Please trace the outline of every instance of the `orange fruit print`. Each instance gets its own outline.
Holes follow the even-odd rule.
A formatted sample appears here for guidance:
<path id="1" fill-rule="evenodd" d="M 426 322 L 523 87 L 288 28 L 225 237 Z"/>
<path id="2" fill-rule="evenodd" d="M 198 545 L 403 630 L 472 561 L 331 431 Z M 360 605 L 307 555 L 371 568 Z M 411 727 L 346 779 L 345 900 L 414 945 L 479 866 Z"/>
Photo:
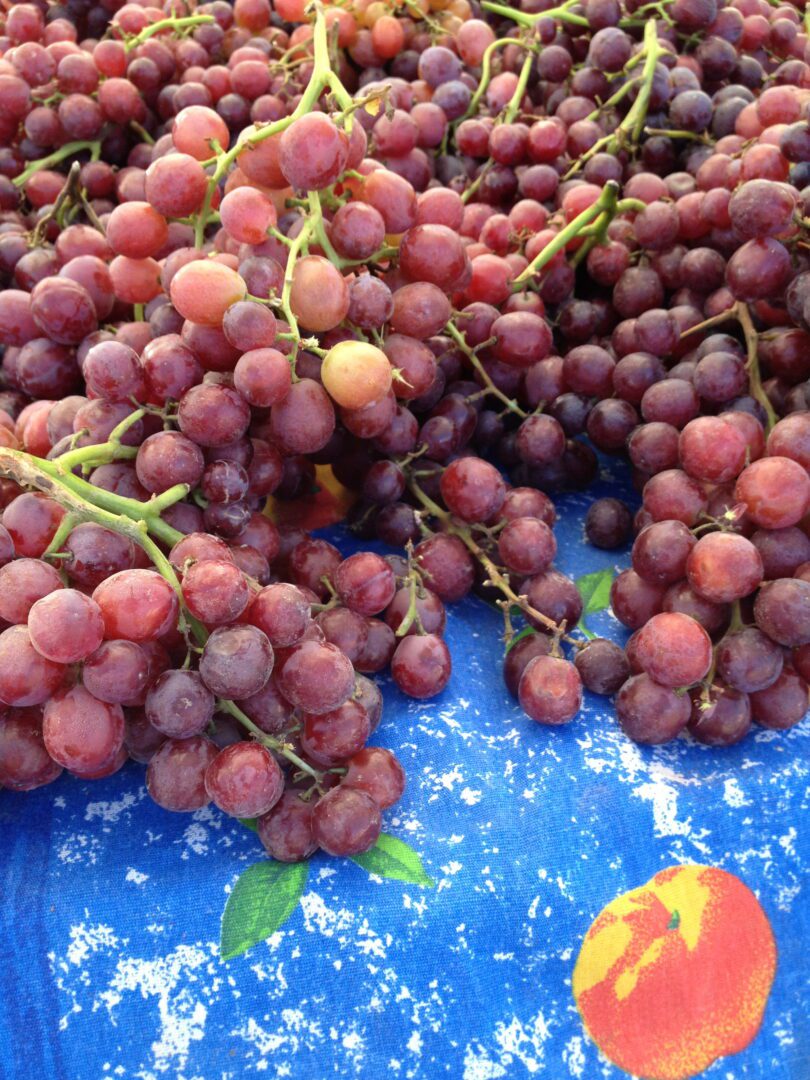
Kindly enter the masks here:
<path id="1" fill-rule="evenodd" d="M 714 867 L 698 865 L 673 866 L 656 874 L 646 885 L 618 896 L 602 910 L 587 932 L 574 968 L 572 988 L 586 1031 L 609 1060 L 627 1072 L 649 1080 L 681 1080 L 698 1075 L 718 1058 L 741 1052 L 753 1039 L 759 1030 L 776 968 L 776 948 L 769 920 L 753 893 L 736 876 Z"/>

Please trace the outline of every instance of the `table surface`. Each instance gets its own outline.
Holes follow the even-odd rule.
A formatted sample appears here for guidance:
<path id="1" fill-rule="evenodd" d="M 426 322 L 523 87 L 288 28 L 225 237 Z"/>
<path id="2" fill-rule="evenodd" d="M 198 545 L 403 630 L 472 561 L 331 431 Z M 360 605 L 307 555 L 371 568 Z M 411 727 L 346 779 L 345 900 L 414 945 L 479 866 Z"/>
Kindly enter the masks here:
<path id="1" fill-rule="evenodd" d="M 724 868 L 754 891 L 770 922 L 777 945 L 776 975 L 759 1032 L 744 1050 L 707 1068 L 706 1077 L 807 1080 L 810 1056 L 807 880 L 808 720 L 787 733 L 758 730 L 735 748 L 710 749 L 683 738 L 659 749 L 635 746 L 620 733 L 609 700 L 588 696 L 579 719 L 560 729 L 543 728 L 527 719 L 501 684 L 500 615 L 473 598 L 450 609 L 447 632 L 455 670 L 446 692 L 429 703 L 405 699 L 386 679 L 384 720 L 373 739 L 395 751 L 409 776 L 405 797 L 385 817 L 385 830 L 400 841 L 376 868 L 409 880 L 375 874 L 351 861 L 316 856 L 307 870 L 267 886 L 277 864 L 266 863 L 255 833 L 210 807 L 189 816 L 165 813 L 145 796 L 142 767 L 132 764 L 113 777 L 90 784 L 66 777 L 26 796 L 0 791 L 0 880 L 2 884 L 0 1077 L 99 1080 L 105 1077 L 225 1080 L 257 1073 L 275 1077 L 462 1077 L 467 1080 L 507 1077 L 623 1077 L 586 1034 L 572 991 L 572 973 L 584 935 L 604 905 L 668 867 L 694 862 Z M 574 576 L 627 564 L 627 553 L 596 552 L 583 541 L 583 516 L 593 496 L 623 490 L 623 479 L 606 472 L 597 490 L 560 500 L 559 567 Z M 271 936 L 225 962 L 220 955 L 220 919 L 232 894 L 227 947 L 235 949 L 279 924 Z M 621 629 L 607 611 L 589 616 L 591 629 L 622 639 Z M 347 550 L 357 545 L 337 528 L 328 534 Z"/>

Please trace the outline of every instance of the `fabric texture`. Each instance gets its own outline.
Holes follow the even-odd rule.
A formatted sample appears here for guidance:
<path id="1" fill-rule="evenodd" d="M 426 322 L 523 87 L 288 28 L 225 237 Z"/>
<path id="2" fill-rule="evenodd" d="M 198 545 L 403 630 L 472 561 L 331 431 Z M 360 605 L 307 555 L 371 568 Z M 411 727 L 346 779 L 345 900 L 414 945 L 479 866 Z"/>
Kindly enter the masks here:
<path id="1" fill-rule="evenodd" d="M 608 700 L 587 696 L 581 717 L 561 729 L 548 729 L 529 721 L 502 685 L 501 615 L 474 598 L 450 608 L 447 633 L 455 667 L 448 689 L 432 702 L 407 701 L 386 679 L 383 721 L 373 740 L 392 749 L 405 766 L 409 783 L 402 802 L 385 814 L 385 831 L 406 844 L 409 881 L 375 875 L 351 861 L 316 856 L 293 892 L 290 915 L 271 936 L 226 962 L 219 957 L 220 919 L 240 874 L 265 860 L 254 831 L 210 808 L 189 816 L 165 813 L 145 796 L 143 768 L 133 764 L 106 780 L 87 784 L 67 777 L 28 796 L 0 791 L 0 871 L 2 883 L 0 1074 L 3 1080 L 230 1079 L 254 1075 L 315 1079 L 324 1077 L 609 1078 L 629 1075 L 601 1053 L 589 1030 L 614 1060 L 646 1063 L 647 1075 L 802 1080 L 810 1076 L 807 868 L 810 851 L 807 830 L 809 721 L 786 733 L 758 729 L 736 748 L 711 749 L 684 738 L 661 748 L 636 747 L 622 735 Z M 594 495 L 622 492 L 608 477 L 601 490 L 560 500 L 559 566 L 574 577 L 627 563 L 626 553 L 598 552 L 583 542 L 583 516 Z M 624 633 L 607 610 L 587 616 L 591 630 L 621 639 Z M 616 901 L 662 872 L 692 864 L 718 868 L 727 874 L 675 869 L 642 893 Z M 339 528 L 326 533 L 346 551 L 359 547 Z M 585 936 L 599 916 L 579 965 L 573 973 Z M 664 1046 L 649 1025 L 667 1024 Z"/>

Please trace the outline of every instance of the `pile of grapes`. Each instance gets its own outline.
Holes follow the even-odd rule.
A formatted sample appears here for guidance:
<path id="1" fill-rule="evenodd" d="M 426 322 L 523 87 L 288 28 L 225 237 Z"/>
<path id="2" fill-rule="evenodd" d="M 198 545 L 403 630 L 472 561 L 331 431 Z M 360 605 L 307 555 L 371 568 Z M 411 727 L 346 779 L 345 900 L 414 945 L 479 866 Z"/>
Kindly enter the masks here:
<path id="1" fill-rule="evenodd" d="M 686 729 L 705 744 L 731 745 L 753 724 L 788 729 L 806 714 L 810 673 L 810 24 L 803 0 L 564 0 L 525 0 L 519 10 L 485 0 L 214 0 L 210 1 L 37 0 L 5 6 L 0 25 L 0 785 L 20 791 L 53 782 L 64 769 L 84 780 L 111 775 L 129 758 L 145 763 L 148 792 L 166 810 L 193 811 L 212 801 L 227 814 L 254 819 L 269 855 L 281 860 L 367 851 L 406 782 L 395 756 L 366 742 L 381 720 L 382 694 L 370 676 L 386 670 L 403 693 L 422 699 L 441 693 L 451 675 L 444 607 L 473 591 L 504 611 L 506 684 L 533 721 L 554 726 L 576 717 L 584 689 L 614 697 L 620 727 L 638 743 L 663 743 Z M 628 456 L 642 501 L 637 514 L 612 497 L 592 504 L 585 533 L 597 547 L 620 548 L 635 530 L 631 566 L 612 583 L 612 610 L 633 633 L 625 648 L 579 629 L 584 602 L 573 582 L 555 568 L 554 492 L 586 489 L 598 476 L 598 453 Z M 308 495 L 325 468 L 355 494 L 351 528 L 401 552 L 350 555 L 265 511 Z"/>

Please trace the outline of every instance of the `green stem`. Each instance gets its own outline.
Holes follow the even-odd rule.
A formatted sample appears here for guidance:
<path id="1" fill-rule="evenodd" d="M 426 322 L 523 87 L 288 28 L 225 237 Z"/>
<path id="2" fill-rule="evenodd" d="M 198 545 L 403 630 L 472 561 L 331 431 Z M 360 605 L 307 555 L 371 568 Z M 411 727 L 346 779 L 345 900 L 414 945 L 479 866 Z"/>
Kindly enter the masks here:
<path id="1" fill-rule="evenodd" d="M 528 14 L 505 5 L 491 2 L 491 0 L 483 0 L 481 6 L 485 10 L 511 20 L 520 25 L 527 27 L 532 27 L 541 20 L 554 19 L 585 27 L 589 25 L 587 19 L 582 16 L 574 14 L 570 9 L 578 5 L 578 0 L 571 0 L 558 7 L 534 14 Z"/>
<path id="2" fill-rule="evenodd" d="M 446 333 L 453 339 L 458 347 L 462 351 L 481 378 L 487 392 L 501 401 L 506 407 L 510 411 L 521 418 L 525 418 L 529 415 L 519 407 L 516 401 L 505 394 L 495 385 L 475 352 L 467 343 L 463 335 L 453 323 L 449 322 L 445 328 Z"/>
<path id="3" fill-rule="evenodd" d="M 315 229 L 316 221 L 308 217 L 304 223 L 299 233 L 290 246 L 285 271 L 285 275 L 281 299 L 281 309 L 292 333 L 296 336 L 291 361 L 294 366 L 300 340 L 300 335 L 297 320 L 290 306 L 290 299 L 295 263 L 301 250 L 309 241 Z"/>
<path id="4" fill-rule="evenodd" d="M 512 289 L 517 292 L 523 284 L 553 259 L 574 238 L 579 234 L 582 228 L 599 217 L 602 212 L 612 205 L 616 206 L 619 187 L 615 181 L 608 181 L 605 185 L 602 194 L 594 204 L 583 211 L 558 233 L 555 237 L 516 278 Z"/>
<path id="5" fill-rule="evenodd" d="M 133 321 L 138 322 L 144 321 L 145 313 L 145 305 L 142 303 L 137 303 L 133 305 Z"/>
<path id="6" fill-rule="evenodd" d="M 524 60 L 516 88 L 505 111 L 503 119 L 503 123 L 507 124 L 511 123 L 518 114 L 522 100 L 525 94 L 534 61 L 534 54 L 529 52 Z"/>
<path id="7" fill-rule="evenodd" d="M 638 95 L 624 118 L 613 133 L 599 140 L 586 152 L 579 157 L 565 175 L 564 179 L 569 179 L 582 169 L 587 162 L 596 154 L 604 150 L 614 154 L 623 148 L 628 140 L 634 144 L 639 141 L 643 132 L 652 92 L 652 85 L 658 62 L 665 51 L 657 36 L 657 24 L 655 19 L 648 19 L 644 25 L 644 34 L 642 48 L 637 56 L 644 57 L 644 65 L 638 81 L 639 87 Z"/>
<path id="8" fill-rule="evenodd" d="M 644 28 L 643 48 L 646 56 L 641 78 L 641 87 L 638 95 L 629 112 L 620 126 L 621 131 L 630 130 L 633 142 L 638 142 L 642 134 L 651 96 L 653 79 L 658 61 L 665 51 L 658 40 L 656 19 L 649 19 Z"/>
<path id="9" fill-rule="evenodd" d="M 17 187 L 21 187 L 36 173 L 44 169 L 48 169 L 66 159 L 86 150 L 91 150 L 100 146 L 100 141 L 81 140 L 68 143 L 46 156 L 30 163 L 25 170 L 11 181 Z"/>
<path id="10" fill-rule="evenodd" d="M 124 48 L 129 53 L 155 35 L 167 30 L 182 30 L 192 28 L 196 26 L 215 23 L 215 18 L 210 15 L 197 15 L 193 16 L 162 19 L 141 31 L 138 35 L 125 42 Z"/>
<path id="11" fill-rule="evenodd" d="M 510 44 L 525 47 L 525 43 L 520 38 L 498 38 L 487 46 L 482 57 L 481 72 L 481 77 L 466 112 L 459 119 L 456 123 L 460 123 L 465 119 L 476 114 L 478 106 L 486 91 L 491 80 L 492 66 L 492 60 L 496 50 Z"/>
<path id="12" fill-rule="evenodd" d="M 637 79 L 631 79 L 626 82 L 610 97 L 601 104 L 586 117 L 587 120 L 595 122 L 604 110 L 612 107 L 620 102 L 637 84 Z"/>
<path id="13" fill-rule="evenodd" d="M 146 505 L 151 515 L 161 514 L 168 508 L 187 497 L 191 489 L 189 485 L 183 483 L 179 483 L 152 498 Z"/>
<path id="14" fill-rule="evenodd" d="M 493 163 L 491 157 L 481 168 L 477 176 L 470 186 L 465 190 L 461 196 L 462 202 L 466 204 L 478 190 L 485 177 L 492 167 Z"/>
<path id="15" fill-rule="evenodd" d="M 252 721 L 234 702 L 226 699 L 218 699 L 217 706 L 219 710 L 228 713 L 253 734 L 256 739 L 282 755 L 300 770 L 311 776 L 318 782 L 323 778 L 321 774 L 297 755 L 288 744 L 267 734 Z"/>
<path id="16" fill-rule="evenodd" d="M 327 234 L 323 219 L 323 211 L 319 193 L 311 190 L 308 194 L 308 204 L 314 239 L 323 250 L 329 260 L 340 270 L 345 265 L 344 261 L 334 248 Z"/>
<path id="17" fill-rule="evenodd" d="M 59 552 L 72 531 L 80 521 L 79 517 L 72 511 L 65 514 L 48 546 L 41 556 L 44 559 Z"/>
<path id="18" fill-rule="evenodd" d="M 749 309 L 746 303 L 741 301 L 736 304 L 736 317 L 742 329 L 746 345 L 747 357 L 746 365 L 751 395 L 760 403 L 766 413 L 766 423 L 765 427 L 767 435 L 778 421 L 778 417 L 763 387 L 758 357 L 758 336 L 752 320 Z"/>
<path id="19" fill-rule="evenodd" d="M 141 124 L 134 120 L 130 120 L 130 127 L 138 134 L 142 141 L 151 146 L 155 144 L 155 139 Z"/>

